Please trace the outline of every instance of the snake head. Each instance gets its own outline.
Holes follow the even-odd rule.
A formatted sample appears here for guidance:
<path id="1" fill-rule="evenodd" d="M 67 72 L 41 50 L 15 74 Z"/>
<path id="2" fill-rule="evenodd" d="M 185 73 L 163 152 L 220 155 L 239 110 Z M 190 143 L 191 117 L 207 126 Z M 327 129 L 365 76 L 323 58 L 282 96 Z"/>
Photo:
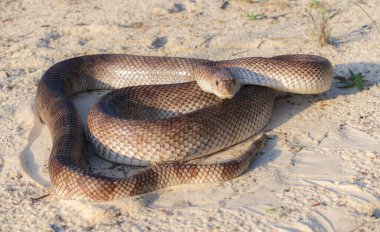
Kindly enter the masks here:
<path id="1" fill-rule="evenodd" d="M 197 82 L 201 89 L 206 92 L 211 93 L 222 99 L 230 99 L 240 90 L 241 84 L 239 80 L 235 78 L 231 72 L 227 68 L 223 67 L 212 66 L 208 68 L 207 75 L 202 75 L 201 78 L 197 79 Z"/>

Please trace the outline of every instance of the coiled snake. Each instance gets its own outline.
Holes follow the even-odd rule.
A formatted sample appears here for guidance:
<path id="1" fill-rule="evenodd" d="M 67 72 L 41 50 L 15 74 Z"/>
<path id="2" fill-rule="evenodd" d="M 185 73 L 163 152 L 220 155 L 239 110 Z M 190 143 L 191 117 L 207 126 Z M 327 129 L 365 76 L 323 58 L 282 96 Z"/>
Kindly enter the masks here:
<path id="1" fill-rule="evenodd" d="M 85 144 L 85 131 L 77 111 L 69 97 L 75 93 L 97 89 L 110 89 L 128 87 L 105 95 L 102 100 L 93 106 L 88 123 L 89 137 L 98 153 L 108 160 L 134 165 L 145 165 L 167 161 L 188 160 L 211 154 L 249 138 L 261 130 L 269 120 L 275 97 L 273 89 L 303 94 L 324 92 L 330 88 L 332 77 L 332 65 L 328 60 L 322 57 L 310 55 L 287 55 L 268 58 L 258 57 L 242 58 L 233 60 L 215 61 L 186 58 L 138 56 L 109 54 L 78 57 L 62 61 L 54 65 L 46 71 L 39 83 L 37 91 L 37 109 L 41 118 L 48 126 L 53 139 L 53 145 L 49 159 L 49 174 L 51 179 L 53 192 L 64 198 L 103 201 L 144 193 L 176 184 L 224 181 L 238 176 L 244 172 L 255 157 L 255 153 L 264 143 L 264 137 L 253 143 L 249 150 L 238 157 L 224 162 L 208 164 L 191 164 L 184 162 L 166 162 L 152 166 L 137 174 L 122 178 L 114 178 L 91 173 L 83 169 L 86 161 Z"/>

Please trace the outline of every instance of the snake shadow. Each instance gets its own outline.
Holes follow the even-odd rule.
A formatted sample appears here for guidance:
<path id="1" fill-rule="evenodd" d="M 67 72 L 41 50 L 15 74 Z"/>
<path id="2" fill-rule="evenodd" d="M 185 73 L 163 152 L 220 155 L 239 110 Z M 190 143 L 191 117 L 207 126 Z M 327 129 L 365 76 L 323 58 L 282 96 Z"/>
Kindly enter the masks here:
<path id="1" fill-rule="evenodd" d="M 303 111 L 313 104 L 320 102 L 331 100 L 343 95 L 354 95 L 361 91 L 369 90 L 374 85 L 378 85 L 379 83 L 380 65 L 375 63 L 348 63 L 346 64 L 339 64 L 334 66 L 334 79 L 330 90 L 322 94 L 308 95 L 304 95 L 284 93 L 280 94 L 276 99 L 271 119 L 263 131 L 267 133 L 287 122 L 295 116 Z M 270 136 L 265 147 L 250 166 L 246 173 L 249 173 L 256 168 L 264 165 L 277 159 L 281 155 L 282 151 L 277 148 L 278 139 L 274 136 Z M 349 74 L 349 69 L 356 73 L 360 72 L 364 74 L 364 79 L 366 80 L 364 90 L 360 90 L 355 88 L 342 89 L 338 87 L 343 84 L 342 78 L 347 78 Z M 161 195 L 164 190 L 159 190 L 157 191 L 144 194 L 135 197 L 135 199 L 139 201 L 142 206 L 156 208 L 154 203 L 161 198 Z"/>
<path id="2" fill-rule="evenodd" d="M 285 93 L 281 93 L 276 99 L 271 119 L 263 131 L 268 133 L 274 129 L 279 127 L 306 109 L 313 104 L 320 102 L 329 101 L 340 96 L 354 95 L 359 93 L 361 91 L 369 91 L 373 87 L 380 84 L 380 64 L 369 62 L 361 62 L 357 63 L 350 63 L 334 65 L 334 77 L 332 85 L 329 91 L 321 94 L 308 95 L 304 95 Z M 276 150 L 278 139 L 274 137 L 270 138 L 262 152 L 263 155 L 258 156 L 255 162 L 251 166 L 248 172 L 259 166 L 262 166 L 278 158 L 281 154 L 281 150 L 277 149 Z M 347 88 L 338 88 L 347 82 L 350 74 L 349 70 L 352 70 L 355 74 L 362 73 L 364 86 L 363 90 L 359 90 L 357 87 Z"/>
<path id="3" fill-rule="evenodd" d="M 375 85 L 379 85 L 380 81 L 380 64 L 367 62 L 362 62 L 358 63 L 350 63 L 334 65 L 334 77 L 332 85 L 329 91 L 321 94 L 309 95 L 304 95 L 285 93 L 280 94 L 276 99 L 271 119 L 263 131 L 267 133 L 287 122 L 295 116 L 303 111 L 313 104 L 334 99 L 340 96 L 349 95 L 354 95 L 362 91 L 368 91 Z M 265 147 L 250 166 L 246 173 L 252 172 L 255 168 L 266 165 L 266 164 L 275 160 L 281 155 L 282 151 L 277 148 L 278 139 L 274 136 L 270 136 Z M 349 70 L 351 70 L 355 73 L 361 72 L 364 77 L 364 89 L 360 90 L 356 87 L 343 89 L 338 87 L 344 85 L 344 79 L 348 79 L 349 75 Z M 154 207 L 154 202 L 160 198 L 162 189 L 158 192 L 153 192 L 144 194 L 137 197 L 143 206 L 148 207 Z"/>

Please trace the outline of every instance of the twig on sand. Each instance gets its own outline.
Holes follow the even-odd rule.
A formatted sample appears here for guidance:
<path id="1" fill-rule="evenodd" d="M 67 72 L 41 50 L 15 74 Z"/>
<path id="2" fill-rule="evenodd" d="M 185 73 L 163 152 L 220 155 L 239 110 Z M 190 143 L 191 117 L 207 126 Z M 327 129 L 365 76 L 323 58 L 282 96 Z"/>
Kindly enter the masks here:
<path id="1" fill-rule="evenodd" d="M 367 16 L 372 22 L 376 28 L 377 32 L 380 33 L 380 30 L 375 20 L 370 16 L 366 10 L 363 10 L 365 9 L 356 2 L 353 2 L 353 4 L 354 4 L 360 8 Z"/>
<path id="2" fill-rule="evenodd" d="M 51 193 L 46 193 L 48 194 L 45 194 L 35 198 L 31 198 L 33 204 L 39 201 L 40 200 L 45 198 L 49 196 Z"/>

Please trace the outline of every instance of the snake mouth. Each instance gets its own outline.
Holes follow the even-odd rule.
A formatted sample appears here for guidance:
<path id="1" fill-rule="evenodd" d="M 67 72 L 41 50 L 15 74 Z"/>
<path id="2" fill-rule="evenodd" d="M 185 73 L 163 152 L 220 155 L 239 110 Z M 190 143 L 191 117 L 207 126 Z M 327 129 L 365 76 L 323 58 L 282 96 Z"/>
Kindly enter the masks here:
<path id="1" fill-rule="evenodd" d="M 231 91 L 217 91 L 214 89 L 210 89 L 203 86 L 199 86 L 201 90 L 207 93 L 212 94 L 221 99 L 232 99 L 235 95 L 238 92 L 239 88 L 237 90 Z"/>
<path id="2" fill-rule="evenodd" d="M 235 94 L 226 94 L 214 93 L 218 98 L 223 99 L 232 99 L 233 98 Z"/>

